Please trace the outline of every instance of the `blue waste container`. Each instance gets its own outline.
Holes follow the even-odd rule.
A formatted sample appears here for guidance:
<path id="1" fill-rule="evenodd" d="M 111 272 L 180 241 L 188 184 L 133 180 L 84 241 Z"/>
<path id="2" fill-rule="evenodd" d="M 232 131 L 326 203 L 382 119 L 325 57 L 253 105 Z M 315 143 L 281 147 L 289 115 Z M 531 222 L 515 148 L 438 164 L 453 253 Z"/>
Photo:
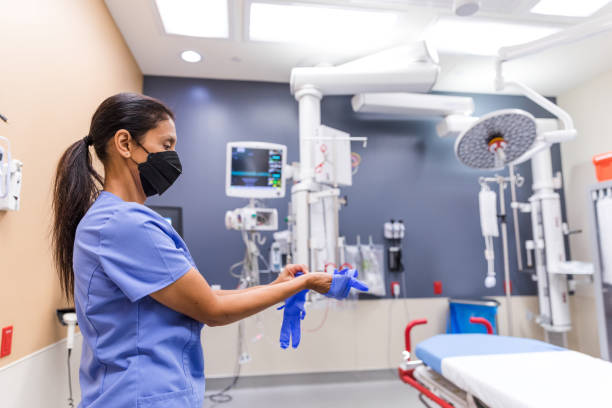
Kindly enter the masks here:
<path id="1" fill-rule="evenodd" d="M 486 329 L 484 325 L 470 323 L 470 317 L 481 317 L 487 319 L 492 325 L 494 334 L 498 334 L 497 321 L 497 309 L 499 306 L 499 302 L 493 299 L 451 299 L 449 301 L 449 315 L 447 325 L 447 333 L 486 333 Z"/>

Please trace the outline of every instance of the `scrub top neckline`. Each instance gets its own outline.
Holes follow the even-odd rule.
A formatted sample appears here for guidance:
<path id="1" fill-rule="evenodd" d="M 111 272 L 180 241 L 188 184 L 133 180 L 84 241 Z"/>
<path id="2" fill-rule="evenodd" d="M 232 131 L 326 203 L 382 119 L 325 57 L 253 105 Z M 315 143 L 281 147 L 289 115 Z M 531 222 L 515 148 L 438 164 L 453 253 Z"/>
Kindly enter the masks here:
<path id="1" fill-rule="evenodd" d="M 132 201 L 128 201 L 124 200 L 120 197 L 117 195 L 106 190 L 101 190 L 100 193 L 101 194 L 109 195 L 114 198 L 121 201 L 121 202 L 128 203 L 136 204 L 141 205 L 146 207 L 145 205 L 138 202 Z"/>
<path id="2" fill-rule="evenodd" d="M 118 196 L 113 193 L 110 192 L 106 190 L 101 190 L 100 193 L 100 195 L 104 194 L 105 195 L 110 195 L 110 196 L 115 198 L 121 201 L 125 202 L 125 200 L 124 200 Z"/>

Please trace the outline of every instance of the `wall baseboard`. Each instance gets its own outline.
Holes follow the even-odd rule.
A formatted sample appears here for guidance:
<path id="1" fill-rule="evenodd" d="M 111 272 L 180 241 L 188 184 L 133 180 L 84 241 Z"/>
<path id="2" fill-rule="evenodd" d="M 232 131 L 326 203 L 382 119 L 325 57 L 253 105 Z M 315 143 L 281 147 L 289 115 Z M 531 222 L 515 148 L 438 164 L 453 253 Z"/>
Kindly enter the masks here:
<path id="1" fill-rule="evenodd" d="M 68 384 L 66 338 L 57 342 L 45 347 L 0 368 L 0 392 L 3 407 L 20 408 L 40 407 L 53 408 L 68 408 Z M 78 381 L 78 372 L 82 341 L 82 335 L 78 332 L 75 336 L 75 346 L 73 350 L 71 361 L 71 368 L 73 396 L 76 405 L 80 399 L 80 389 Z"/>
<path id="2" fill-rule="evenodd" d="M 4 366 L 0 367 L 0 374 L 4 371 L 15 367 L 26 362 L 31 359 L 36 357 L 53 349 L 61 344 L 67 343 L 65 338 L 57 342 L 44 347 L 15 361 L 12 362 Z"/>
<path id="3" fill-rule="evenodd" d="M 238 381 L 235 388 L 240 389 L 270 387 L 300 385 L 310 385 L 336 383 L 349 383 L 390 380 L 399 380 L 396 369 L 385 369 L 381 370 L 372 370 L 332 372 L 305 373 L 295 374 L 259 375 L 241 376 Z M 206 383 L 206 391 L 220 390 L 224 388 L 233 381 L 233 377 L 218 377 L 214 378 L 207 378 Z"/>

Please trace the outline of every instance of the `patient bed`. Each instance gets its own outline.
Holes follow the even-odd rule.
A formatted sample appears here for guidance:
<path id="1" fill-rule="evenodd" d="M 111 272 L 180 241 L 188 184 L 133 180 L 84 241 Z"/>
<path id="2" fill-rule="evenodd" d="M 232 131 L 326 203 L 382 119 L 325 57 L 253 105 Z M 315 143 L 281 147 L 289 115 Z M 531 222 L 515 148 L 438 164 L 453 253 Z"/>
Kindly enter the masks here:
<path id="1" fill-rule="evenodd" d="M 483 406 L 492 408 L 561 407 L 612 407 L 612 363 L 536 340 L 487 334 L 448 334 L 434 336 L 418 344 L 414 353 L 419 360 L 410 360 L 410 329 L 426 320 L 410 322 L 406 329 L 406 346 L 405 359 L 399 369 L 400 378 L 418 390 L 443 408 L 458 407 L 474 408 Z M 486 324 L 483 319 L 473 318 L 472 322 Z"/>

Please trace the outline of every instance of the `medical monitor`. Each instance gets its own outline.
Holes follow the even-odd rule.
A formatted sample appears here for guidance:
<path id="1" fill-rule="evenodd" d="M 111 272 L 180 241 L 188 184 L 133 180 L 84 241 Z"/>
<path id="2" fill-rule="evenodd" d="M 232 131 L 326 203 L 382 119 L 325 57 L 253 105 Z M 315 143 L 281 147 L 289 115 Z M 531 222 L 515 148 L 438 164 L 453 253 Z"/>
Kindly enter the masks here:
<path id="1" fill-rule="evenodd" d="M 285 180 L 283 176 L 283 169 L 286 163 L 286 153 L 287 149 L 285 145 L 260 142 L 231 142 L 227 144 L 226 169 L 226 195 L 232 197 L 255 198 L 280 198 L 285 196 Z"/>
<path id="2" fill-rule="evenodd" d="M 166 206 L 149 205 L 148 207 L 153 210 L 157 212 L 163 218 L 176 230 L 181 237 L 183 237 L 183 222 L 182 207 Z"/>

